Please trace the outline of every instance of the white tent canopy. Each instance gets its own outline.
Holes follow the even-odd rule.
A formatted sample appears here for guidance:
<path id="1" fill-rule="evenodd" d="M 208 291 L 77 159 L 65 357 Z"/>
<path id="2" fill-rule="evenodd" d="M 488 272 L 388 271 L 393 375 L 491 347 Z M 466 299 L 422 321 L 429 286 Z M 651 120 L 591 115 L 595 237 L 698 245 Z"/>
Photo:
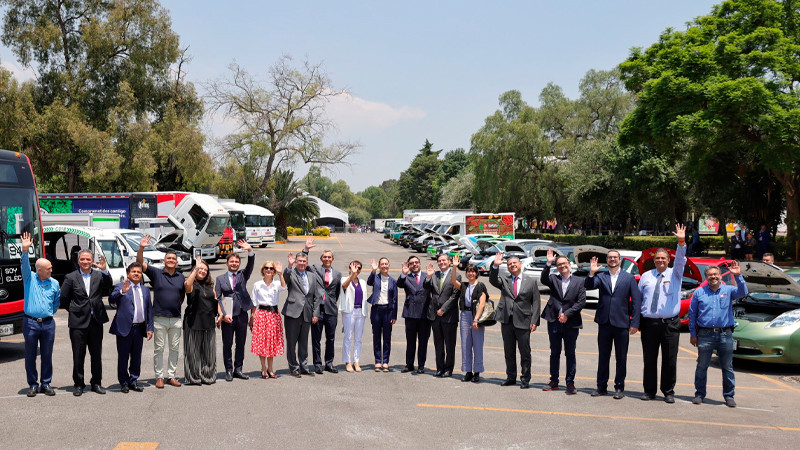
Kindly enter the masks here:
<path id="1" fill-rule="evenodd" d="M 346 212 L 314 196 L 308 196 L 316 201 L 319 207 L 319 217 L 315 218 L 319 225 L 332 225 L 338 227 L 346 227 L 349 223 L 349 217 Z"/>

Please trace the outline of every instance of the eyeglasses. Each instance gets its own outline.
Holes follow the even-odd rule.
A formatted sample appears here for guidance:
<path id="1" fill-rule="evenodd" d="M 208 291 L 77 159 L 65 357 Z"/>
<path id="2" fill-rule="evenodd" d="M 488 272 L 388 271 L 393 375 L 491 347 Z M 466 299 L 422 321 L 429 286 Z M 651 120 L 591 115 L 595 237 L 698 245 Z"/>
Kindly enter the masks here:
<path id="1" fill-rule="evenodd" d="M 276 269 L 273 267 L 265 267 L 264 270 L 270 270 L 274 271 Z"/>

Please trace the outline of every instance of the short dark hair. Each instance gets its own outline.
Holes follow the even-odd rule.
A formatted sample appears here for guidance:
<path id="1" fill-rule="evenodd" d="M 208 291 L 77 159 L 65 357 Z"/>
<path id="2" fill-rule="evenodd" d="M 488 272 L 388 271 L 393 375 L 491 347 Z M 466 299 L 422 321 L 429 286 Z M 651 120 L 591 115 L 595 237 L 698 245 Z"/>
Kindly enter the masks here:
<path id="1" fill-rule="evenodd" d="M 126 270 L 127 271 L 125 272 L 129 274 L 134 268 L 138 268 L 143 271 L 143 264 L 135 261 L 133 262 L 127 266 Z"/>
<path id="2" fill-rule="evenodd" d="M 667 255 L 668 259 L 671 258 L 670 252 L 665 248 L 661 247 L 656 250 L 654 254 L 654 257 L 660 253 L 664 253 Z"/>
<path id="3" fill-rule="evenodd" d="M 469 272 L 471 271 L 477 273 L 475 274 L 479 274 L 480 273 L 477 266 L 474 264 L 469 264 L 466 269 L 465 272 Z"/>
<path id="4" fill-rule="evenodd" d="M 407 262 L 411 262 L 412 259 L 416 259 L 419 260 L 419 257 L 415 256 L 416 255 L 411 255 L 407 260 Z"/>
<path id="5" fill-rule="evenodd" d="M 387 257 L 381 257 L 378 262 L 379 262 L 379 265 L 381 261 L 385 259 L 388 262 L 386 263 L 390 263 L 389 258 Z"/>
<path id="6" fill-rule="evenodd" d="M 708 273 L 713 270 L 717 270 L 716 271 L 721 273 L 721 271 L 719 267 L 715 265 L 710 265 L 706 267 L 705 271 L 704 271 L 706 276 L 708 276 Z"/>
<path id="7" fill-rule="evenodd" d="M 240 260 L 241 262 L 241 259 L 239 255 L 235 253 L 229 253 L 226 258 L 226 262 L 229 262 L 232 258 L 236 258 Z"/>

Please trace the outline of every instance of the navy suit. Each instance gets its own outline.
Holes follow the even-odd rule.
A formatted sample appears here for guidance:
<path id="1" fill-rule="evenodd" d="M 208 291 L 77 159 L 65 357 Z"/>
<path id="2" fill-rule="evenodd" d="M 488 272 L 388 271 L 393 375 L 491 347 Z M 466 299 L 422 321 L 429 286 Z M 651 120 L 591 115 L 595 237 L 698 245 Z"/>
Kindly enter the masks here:
<path id="1" fill-rule="evenodd" d="M 566 292 L 563 288 L 561 274 L 550 274 L 551 265 L 549 264 L 542 270 L 540 282 L 550 288 L 550 296 L 541 316 L 548 322 L 548 333 L 550 345 L 550 383 L 558 385 L 562 340 L 566 361 L 566 373 L 565 380 L 568 386 L 574 383 L 574 379 L 576 372 L 576 359 L 575 355 L 576 343 L 582 323 L 581 311 L 586 304 L 586 297 L 583 277 L 570 276 Z M 563 324 L 557 319 L 562 312 L 568 318 Z"/>
<path id="2" fill-rule="evenodd" d="M 388 305 L 377 305 L 380 296 L 382 275 L 373 271 L 369 276 L 366 284 L 373 287 L 372 293 L 367 301 L 371 305 L 370 318 L 373 335 L 373 344 L 375 360 L 376 364 L 388 364 L 391 347 L 392 320 L 397 320 L 398 289 L 396 280 L 388 275 L 387 297 Z"/>
<path id="3" fill-rule="evenodd" d="M 135 315 L 135 308 L 134 287 L 131 283 L 131 287 L 124 295 L 121 291 L 123 283 L 118 283 L 109 297 L 109 305 L 118 307 L 116 313 L 111 323 L 109 333 L 115 335 L 118 354 L 118 380 L 121 386 L 127 385 L 135 386 L 140 375 L 141 359 L 143 342 L 147 332 L 154 332 L 154 323 L 151 298 L 149 289 L 140 285 L 141 297 L 143 312 L 143 322 L 134 325 Z"/>
<path id="4" fill-rule="evenodd" d="M 256 259 L 254 254 L 248 254 L 246 268 L 235 273 L 235 287 L 232 289 L 228 271 L 217 277 L 214 287 L 218 300 L 227 297 L 233 297 L 233 311 L 222 311 L 226 315 L 231 315 L 232 323 L 223 322 L 221 327 L 223 342 L 223 357 L 226 373 L 233 370 L 242 371 L 245 349 L 245 344 L 247 336 L 248 312 L 253 307 L 251 297 L 247 290 L 247 283 L 252 273 Z M 235 361 L 232 361 L 232 349 L 235 335 L 236 344 L 235 353 Z"/>
<path id="5" fill-rule="evenodd" d="M 425 279 L 424 283 L 431 293 L 431 299 L 429 307 L 428 318 L 432 323 L 432 330 L 436 359 L 436 368 L 438 373 L 450 372 L 454 371 L 456 342 L 458 326 L 458 305 L 457 300 L 459 293 L 451 282 L 449 271 L 444 280 L 442 271 L 437 271 L 433 277 Z M 441 308 L 443 315 L 438 317 L 438 312 Z M 461 276 L 457 274 L 457 280 L 461 282 Z"/>
<path id="6" fill-rule="evenodd" d="M 598 346 L 599 356 L 597 374 L 597 392 L 606 392 L 608 383 L 610 354 L 613 346 L 615 351 L 616 369 L 614 384 L 616 390 L 624 391 L 624 385 L 626 374 L 627 353 L 629 344 L 630 328 L 639 328 L 640 322 L 642 295 L 634 276 L 620 269 L 614 288 L 612 290 L 611 275 L 606 271 L 586 278 L 585 285 L 587 290 L 599 289 L 599 297 L 594 321 L 598 324 Z"/>
<path id="7" fill-rule="evenodd" d="M 397 281 L 397 286 L 405 290 L 405 299 L 402 316 L 405 320 L 405 327 L 407 344 L 406 359 L 406 366 L 409 370 L 414 368 L 415 349 L 417 354 L 418 368 L 423 370 L 426 361 L 428 340 L 430 336 L 432 321 L 428 319 L 428 311 L 430 299 L 430 291 L 425 286 L 426 273 L 418 272 L 419 283 L 413 273 L 409 273 L 409 276 L 401 275 Z"/>

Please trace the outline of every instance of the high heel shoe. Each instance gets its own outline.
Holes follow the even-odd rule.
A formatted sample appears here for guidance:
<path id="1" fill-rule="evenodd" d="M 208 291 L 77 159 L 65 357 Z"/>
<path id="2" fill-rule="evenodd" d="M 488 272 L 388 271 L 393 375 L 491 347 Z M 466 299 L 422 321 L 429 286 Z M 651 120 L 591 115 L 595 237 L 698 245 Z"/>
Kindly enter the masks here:
<path id="1" fill-rule="evenodd" d="M 279 377 L 276 373 L 268 371 L 267 371 L 269 379 L 270 378 L 271 378 L 275 379 Z"/>
<path id="2" fill-rule="evenodd" d="M 269 378 L 268 372 L 266 371 L 262 371 L 261 373 L 261 377 L 262 379 L 266 379 Z"/>

